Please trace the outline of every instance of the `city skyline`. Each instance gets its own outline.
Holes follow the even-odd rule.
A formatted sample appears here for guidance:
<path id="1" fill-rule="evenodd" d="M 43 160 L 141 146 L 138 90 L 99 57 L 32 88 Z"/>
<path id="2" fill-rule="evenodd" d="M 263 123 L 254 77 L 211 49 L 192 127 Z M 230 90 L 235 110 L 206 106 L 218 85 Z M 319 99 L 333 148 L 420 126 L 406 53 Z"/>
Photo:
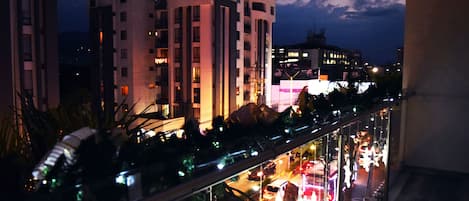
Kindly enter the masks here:
<path id="1" fill-rule="evenodd" d="M 371 63 L 377 64 L 393 63 L 396 59 L 395 49 L 403 46 L 404 24 L 404 18 L 405 6 L 403 0 L 386 0 L 378 2 L 374 2 L 366 0 L 331 1 L 331 0 L 320 1 L 302 0 L 277 0 L 277 19 L 273 26 L 273 45 L 284 45 L 303 42 L 308 31 L 325 29 L 328 43 L 348 49 L 358 50 L 362 51 L 364 58 Z M 88 31 L 88 9 L 86 0 L 74 0 L 72 1 L 58 0 L 59 14 L 59 32 L 83 31 L 84 32 Z"/>

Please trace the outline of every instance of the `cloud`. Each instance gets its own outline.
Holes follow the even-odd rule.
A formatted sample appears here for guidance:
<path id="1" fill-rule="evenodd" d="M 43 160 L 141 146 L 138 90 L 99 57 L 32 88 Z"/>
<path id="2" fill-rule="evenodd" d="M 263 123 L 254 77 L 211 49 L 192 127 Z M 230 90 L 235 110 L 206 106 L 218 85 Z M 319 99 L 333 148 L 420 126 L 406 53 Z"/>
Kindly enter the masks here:
<path id="1" fill-rule="evenodd" d="M 405 4 L 405 0 L 277 0 L 277 4 L 282 5 L 294 5 L 299 6 L 314 5 L 320 8 L 325 8 L 328 12 L 337 14 L 342 19 L 353 19 L 367 17 L 376 17 L 388 15 L 391 15 L 403 9 Z"/>
<path id="2" fill-rule="evenodd" d="M 279 5 L 292 5 L 303 6 L 307 5 L 311 3 L 311 0 L 277 0 L 276 4 L 277 3 Z"/>

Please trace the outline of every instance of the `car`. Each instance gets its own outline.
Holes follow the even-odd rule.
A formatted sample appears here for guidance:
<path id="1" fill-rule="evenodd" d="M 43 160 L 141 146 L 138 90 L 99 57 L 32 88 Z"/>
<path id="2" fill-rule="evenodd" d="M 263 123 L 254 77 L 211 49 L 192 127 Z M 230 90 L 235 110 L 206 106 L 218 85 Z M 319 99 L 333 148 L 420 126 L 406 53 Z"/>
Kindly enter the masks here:
<path id="1" fill-rule="evenodd" d="M 287 187 L 288 181 L 286 180 L 276 180 L 271 183 L 267 185 L 266 186 L 263 191 L 262 197 L 263 199 L 263 201 L 272 201 L 283 200 L 283 196 L 285 195 L 286 185 Z"/>
<path id="2" fill-rule="evenodd" d="M 263 165 L 262 179 L 263 178 L 264 178 L 275 174 L 276 170 L 276 164 L 272 161 L 270 161 Z M 259 175 L 260 167 L 257 167 L 249 171 L 248 178 L 248 180 L 260 181 L 260 174 Z"/>

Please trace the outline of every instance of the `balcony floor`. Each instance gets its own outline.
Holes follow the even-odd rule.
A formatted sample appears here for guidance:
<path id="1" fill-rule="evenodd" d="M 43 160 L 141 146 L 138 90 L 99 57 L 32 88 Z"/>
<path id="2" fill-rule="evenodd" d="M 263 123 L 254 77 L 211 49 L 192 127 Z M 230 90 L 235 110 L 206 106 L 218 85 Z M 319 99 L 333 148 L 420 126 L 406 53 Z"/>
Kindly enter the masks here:
<path id="1" fill-rule="evenodd" d="M 418 168 L 405 168 L 397 178 L 396 182 L 391 186 L 390 193 L 390 201 L 444 201 L 448 200 L 455 201 L 469 201 L 469 174 L 464 174 L 460 173 Z"/>

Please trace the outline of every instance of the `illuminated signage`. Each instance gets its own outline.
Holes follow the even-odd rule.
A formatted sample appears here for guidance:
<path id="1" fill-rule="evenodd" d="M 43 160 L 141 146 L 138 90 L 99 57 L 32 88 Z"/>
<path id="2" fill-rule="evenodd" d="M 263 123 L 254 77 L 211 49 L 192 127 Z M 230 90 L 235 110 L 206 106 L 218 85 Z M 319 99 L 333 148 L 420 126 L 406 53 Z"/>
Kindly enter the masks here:
<path id="1" fill-rule="evenodd" d="M 168 60 L 167 58 L 155 58 L 155 61 L 154 59 L 155 64 L 165 64 L 169 61 Z"/>

